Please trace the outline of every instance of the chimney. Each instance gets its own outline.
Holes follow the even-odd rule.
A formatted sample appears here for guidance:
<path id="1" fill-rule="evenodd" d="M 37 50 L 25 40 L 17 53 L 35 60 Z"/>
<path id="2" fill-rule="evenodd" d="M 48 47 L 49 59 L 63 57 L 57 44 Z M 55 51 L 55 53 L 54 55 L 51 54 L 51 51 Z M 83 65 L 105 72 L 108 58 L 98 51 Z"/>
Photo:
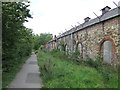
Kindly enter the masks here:
<path id="1" fill-rule="evenodd" d="M 83 20 L 86 22 L 87 22 L 92 18 L 87 17 Z"/>
<path id="2" fill-rule="evenodd" d="M 104 7 L 102 10 L 101 8 L 102 12 L 102 15 L 109 11 L 111 8 L 108 6 Z"/>
<path id="3" fill-rule="evenodd" d="M 118 3 L 118 7 L 120 7 L 120 0 Z"/>
<path id="4" fill-rule="evenodd" d="M 54 39 L 56 39 L 56 35 L 54 35 Z"/>

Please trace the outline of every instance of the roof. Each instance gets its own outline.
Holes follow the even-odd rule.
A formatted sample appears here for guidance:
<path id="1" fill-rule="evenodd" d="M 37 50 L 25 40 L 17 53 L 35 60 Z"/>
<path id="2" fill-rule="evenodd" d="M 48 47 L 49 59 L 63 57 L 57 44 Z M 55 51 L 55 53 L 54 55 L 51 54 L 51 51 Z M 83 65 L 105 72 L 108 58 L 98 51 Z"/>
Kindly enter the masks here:
<path id="1" fill-rule="evenodd" d="M 72 28 L 68 31 L 65 32 L 59 36 L 57 36 L 58 39 L 62 37 L 66 36 L 72 33 L 74 33 L 83 29 L 92 25 L 105 21 L 120 15 L 120 9 L 119 8 L 115 8 L 113 9 L 98 17 L 90 20 L 87 22 L 82 23 L 84 24 L 79 25 L 76 27 Z"/>

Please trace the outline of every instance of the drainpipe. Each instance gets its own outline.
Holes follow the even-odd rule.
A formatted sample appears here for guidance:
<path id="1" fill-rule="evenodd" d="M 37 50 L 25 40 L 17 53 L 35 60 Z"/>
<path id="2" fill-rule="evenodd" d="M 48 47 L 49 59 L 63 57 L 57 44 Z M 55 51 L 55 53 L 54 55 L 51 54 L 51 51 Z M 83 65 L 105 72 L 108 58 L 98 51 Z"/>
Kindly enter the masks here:
<path id="1" fill-rule="evenodd" d="M 56 35 L 54 36 L 56 47 L 55 45 L 55 49 L 58 49 L 58 40 Z"/>
<path id="2" fill-rule="evenodd" d="M 70 44 L 71 50 L 71 56 L 73 52 L 73 33 L 71 33 L 71 40 Z"/>
<path id="3" fill-rule="evenodd" d="M 85 39 L 86 43 L 85 48 L 85 57 L 88 58 L 88 45 L 87 47 L 88 44 L 88 40 L 87 42 L 88 36 L 88 32 L 86 28 Z"/>
<path id="4" fill-rule="evenodd" d="M 58 49 L 58 41 L 56 37 L 56 49 Z"/>

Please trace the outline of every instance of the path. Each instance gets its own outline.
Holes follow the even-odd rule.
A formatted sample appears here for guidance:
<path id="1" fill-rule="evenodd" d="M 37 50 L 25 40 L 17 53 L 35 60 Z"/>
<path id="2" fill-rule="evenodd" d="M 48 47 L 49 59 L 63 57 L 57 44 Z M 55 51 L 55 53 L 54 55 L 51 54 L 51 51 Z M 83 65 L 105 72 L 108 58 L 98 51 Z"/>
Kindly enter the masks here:
<path id="1" fill-rule="evenodd" d="M 26 62 L 23 66 L 19 73 L 17 74 L 15 78 L 11 83 L 9 86 L 9 88 L 41 88 L 41 82 L 39 68 L 37 64 L 37 58 L 34 52 L 33 52 L 31 56 Z"/>

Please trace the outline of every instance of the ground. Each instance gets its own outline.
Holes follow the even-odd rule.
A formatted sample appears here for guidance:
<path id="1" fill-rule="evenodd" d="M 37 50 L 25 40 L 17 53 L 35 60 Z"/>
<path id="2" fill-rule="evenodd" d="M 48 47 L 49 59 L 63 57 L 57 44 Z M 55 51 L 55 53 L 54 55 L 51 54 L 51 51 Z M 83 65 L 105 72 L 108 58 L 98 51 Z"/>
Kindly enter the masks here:
<path id="1" fill-rule="evenodd" d="M 37 59 L 35 53 L 33 52 L 31 56 L 26 62 L 23 66 L 19 73 L 18 73 L 14 79 L 9 86 L 9 88 L 41 88 L 42 86 L 41 81 L 42 83 L 40 76 L 39 68 L 37 64 Z"/>

